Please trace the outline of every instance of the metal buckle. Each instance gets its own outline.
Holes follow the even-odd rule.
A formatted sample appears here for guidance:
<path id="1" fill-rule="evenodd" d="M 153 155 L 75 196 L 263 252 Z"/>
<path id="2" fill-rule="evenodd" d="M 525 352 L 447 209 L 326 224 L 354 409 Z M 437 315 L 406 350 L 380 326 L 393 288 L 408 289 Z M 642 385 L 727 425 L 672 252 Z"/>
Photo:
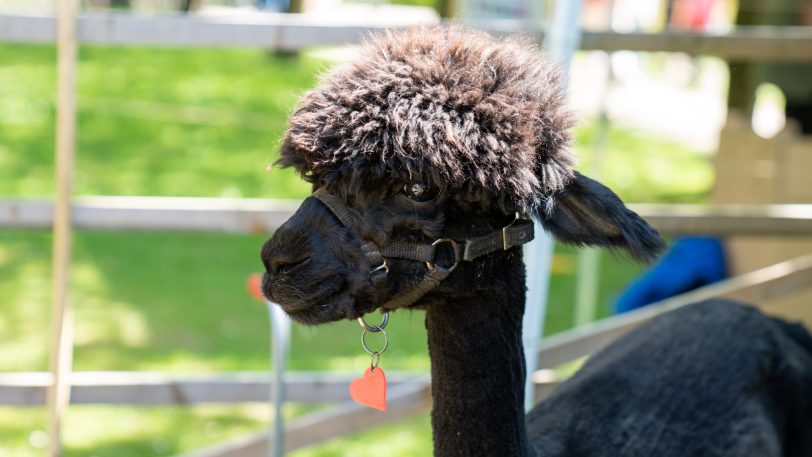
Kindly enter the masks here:
<path id="1" fill-rule="evenodd" d="M 452 239 L 439 239 L 434 241 L 431 246 L 435 247 L 434 252 L 436 254 L 436 245 L 443 243 L 449 243 L 453 252 L 454 258 L 454 263 L 449 267 L 447 269 L 449 273 L 455 270 L 459 263 L 459 252 L 457 248 L 457 242 Z M 427 261 L 426 264 L 428 269 L 433 272 L 435 269 L 435 263 L 431 261 Z"/>

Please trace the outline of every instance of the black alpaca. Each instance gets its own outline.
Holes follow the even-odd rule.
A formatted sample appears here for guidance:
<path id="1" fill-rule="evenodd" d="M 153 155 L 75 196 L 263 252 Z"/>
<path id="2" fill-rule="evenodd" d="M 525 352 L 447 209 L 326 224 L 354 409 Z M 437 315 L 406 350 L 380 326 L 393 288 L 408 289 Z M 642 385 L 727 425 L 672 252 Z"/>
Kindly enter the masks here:
<path id="1" fill-rule="evenodd" d="M 524 271 L 520 245 L 526 238 L 524 217 L 536 217 L 560 241 L 622 249 L 641 261 L 652 258 L 664 246 L 658 235 L 607 188 L 573 171 L 573 158 L 569 150 L 571 118 L 563 107 L 556 72 L 536 51 L 523 44 L 456 28 L 437 28 L 383 35 L 367 43 L 359 61 L 329 72 L 319 87 L 306 95 L 291 119 L 279 163 L 296 168 L 317 190 L 263 247 L 264 291 L 295 320 L 309 324 L 356 318 L 376 309 L 425 308 L 432 368 L 434 445 L 436 456 L 485 456 L 744 455 L 733 444 L 690 455 L 673 448 L 693 420 L 703 417 L 701 408 L 663 418 L 656 436 L 648 436 L 634 416 L 612 415 L 626 401 L 642 401 L 636 389 L 649 389 L 654 382 L 670 394 L 651 397 L 672 403 L 694 393 L 674 380 L 685 374 L 695 376 L 689 387 L 705 388 L 703 367 L 688 360 L 719 362 L 716 346 L 671 343 L 671 336 L 702 330 L 674 318 L 656 331 L 662 350 L 646 353 L 650 329 L 636 332 L 595 358 L 555 396 L 532 412 L 526 429 L 523 390 L 525 376 L 521 332 L 525 298 Z M 809 392 L 790 409 L 767 381 L 773 378 L 792 387 L 809 374 L 809 353 L 797 348 L 796 363 L 784 370 L 778 350 L 796 343 L 788 340 L 761 354 L 763 370 L 745 370 L 747 392 L 771 410 L 746 410 L 731 423 L 730 433 L 748 429 L 751 421 L 773 426 L 779 453 L 750 455 L 794 455 L 789 447 L 807 445 L 796 434 L 807 429 L 798 420 L 809 417 Z M 705 335 L 720 346 L 768 345 L 779 331 L 734 334 L 721 341 Z M 736 306 L 708 305 L 709 324 L 729 329 L 741 324 Z M 625 367 L 644 366 L 657 365 L 660 376 L 636 383 Z M 744 350 L 725 363 L 731 368 L 712 385 L 724 390 L 735 367 L 749 359 Z M 588 379 L 610 379 L 617 370 L 629 384 L 598 390 Z M 719 396 L 712 408 L 732 411 L 744 397 Z M 596 425 L 584 413 L 606 419 Z M 719 431 L 720 439 L 736 439 Z M 582 393 L 587 403 L 576 402 Z"/>
<path id="2" fill-rule="evenodd" d="M 533 437 L 531 456 L 618 456 L 799 457 L 812 455 L 812 338 L 803 327 L 764 316 L 756 310 L 733 302 L 718 300 L 692 305 L 660 316 L 593 356 L 582 369 L 528 415 L 528 434 Z"/>

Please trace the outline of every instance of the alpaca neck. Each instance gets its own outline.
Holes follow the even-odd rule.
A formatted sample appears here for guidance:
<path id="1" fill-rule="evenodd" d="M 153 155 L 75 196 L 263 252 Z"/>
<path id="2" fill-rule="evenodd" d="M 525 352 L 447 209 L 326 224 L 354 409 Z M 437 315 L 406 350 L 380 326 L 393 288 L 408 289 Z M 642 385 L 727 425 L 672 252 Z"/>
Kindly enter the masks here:
<path id="1" fill-rule="evenodd" d="M 434 455 L 438 457 L 459 456 L 524 456 L 528 455 L 524 408 L 525 365 L 522 341 L 522 320 L 525 296 L 524 274 L 520 258 L 512 268 L 492 269 L 501 277 L 490 278 L 495 285 L 462 298 L 451 298 L 428 306 L 426 320 L 432 375 Z"/>

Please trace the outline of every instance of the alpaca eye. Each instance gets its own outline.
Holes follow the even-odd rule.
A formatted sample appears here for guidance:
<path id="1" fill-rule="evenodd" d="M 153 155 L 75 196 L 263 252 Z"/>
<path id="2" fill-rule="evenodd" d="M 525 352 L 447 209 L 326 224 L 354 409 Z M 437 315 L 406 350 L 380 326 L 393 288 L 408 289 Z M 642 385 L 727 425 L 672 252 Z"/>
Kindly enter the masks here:
<path id="1" fill-rule="evenodd" d="M 427 202 L 436 198 L 439 194 L 439 190 L 431 185 L 423 183 L 413 183 L 409 184 L 404 184 L 403 193 L 410 199 L 416 202 Z"/>

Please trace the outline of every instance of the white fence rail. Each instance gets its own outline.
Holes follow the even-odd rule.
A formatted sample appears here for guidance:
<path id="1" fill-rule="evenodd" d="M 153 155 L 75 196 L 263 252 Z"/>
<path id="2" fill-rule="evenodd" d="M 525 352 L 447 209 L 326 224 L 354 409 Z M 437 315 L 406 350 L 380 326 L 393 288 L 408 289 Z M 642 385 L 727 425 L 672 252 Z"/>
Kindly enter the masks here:
<path id="1" fill-rule="evenodd" d="M 73 206 L 74 226 L 79 229 L 205 231 L 249 233 L 263 233 L 272 231 L 290 217 L 299 205 L 300 201 L 286 200 L 169 197 L 83 197 L 75 199 Z M 812 204 L 752 205 L 657 205 L 643 204 L 630 207 L 664 234 L 777 235 L 812 236 Z M 53 216 L 53 204 L 47 200 L 0 200 L 0 228 L 25 228 L 50 229 Z"/>
<path id="2" fill-rule="evenodd" d="M 269 402 L 270 377 L 267 372 L 237 372 L 202 375 L 198 374 L 186 375 L 155 372 L 86 372 L 72 372 L 68 380 L 72 387 L 71 404 L 187 405 L 214 403 Z M 309 404 L 347 401 L 350 382 L 358 375 L 323 372 L 287 372 L 285 376 L 285 401 Z M 29 406 L 45 405 L 46 391 L 53 381 L 49 372 L 16 372 L 0 374 L 0 405 Z M 418 384 L 423 385 L 428 382 L 428 376 L 394 372 L 386 375 L 389 387 Z"/>
<path id="3" fill-rule="evenodd" d="M 78 38 L 81 43 L 113 45 L 152 45 L 186 47 L 255 47 L 284 50 L 297 50 L 309 47 L 357 43 L 366 33 L 413 25 L 438 23 L 437 18 L 419 17 L 406 20 L 398 15 L 367 15 L 349 20 L 338 20 L 327 15 L 255 13 L 248 15 L 143 15 L 123 13 L 81 14 L 78 25 Z M 583 31 L 580 48 L 584 50 L 670 52 L 682 52 L 695 55 L 713 55 L 729 60 L 812 61 L 812 27 L 741 27 L 724 34 L 667 31 L 651 33 L 640 32 L 626 33 Z M 56 17 L 43 15 L 0 14 L 0 41 L 44 43 L 55 42 Z M 470 25 L 496 34 L 523 33 L 531 36 L 540 42 L 544 36 L 544 28 L 519 21 L 491 21 Z"/>
<path id="4" fill-rule="evenodd" d="M 79 229 L 126 230 L 162 230 L 257 233 L 272 231 L 279 226 L 293 214 L 300 202 L 279 200 L 206 198 L 164 197 L 88 197 L 76 199 L 73 206 L 73 216 L 74 226 Z M 48 200 L 0 200 L 0 227 L 50 229 L 53 217 L 53 203 Z"/>
<path id="5" fill-rule="evenodd" d="M 285 427 L 284 440 L 284 450 L 287 452 L 373 427 L 395 422 L 413 414 L 419 413 L 429 408 L 431 403 L 429 384 L 413 384 L 399 386 L 390 390 L 387 396 L 387 413 L 383 413 L 360 405 L 352 401 L 347 401 L 326 409 L 295 419 Z M 177 457 L 267 457 L 271 445 L 269 433 L 256 433 L 182 455 Z"/>
<path id="6" fill-rule="evenodd" d="M 545 338 L 539 344 L 539 368 L 554 367 L 562 363 L 593 354 L 608 344 L 654 317 L 684 306 L 706 300 L 723 297 L 741 300 L 757 304 L 812 287 L 812 252 L 803 256 L 773 265 L 742 275 L 696 289 L 646 306 L 637 310 L 608 318 Z"/>
<path id="7" fill-rule="evenodd" d="M 392 16 L 380 15 L 346 21 L 342 21 L 322 15 L 258 13 L 248 15 L 228 15 L 220 16 L 198 15 L 149 15 L 124 13 L 84 14 L 78 18 L 78 39 L 85 44 L 126 45 L 151 45 L 185 47 L 258 47 L 270 49 L 293 50 L 316 46 L 339 45 L 358 42 L 366 33 L 421 24 L 427 25 L 440 23 L 438 19 L 422 19 L 407 21 Z M 0 41 L 46 43 L 55 42 L 55 16 L 16 15 L 0 14 Z"/>

